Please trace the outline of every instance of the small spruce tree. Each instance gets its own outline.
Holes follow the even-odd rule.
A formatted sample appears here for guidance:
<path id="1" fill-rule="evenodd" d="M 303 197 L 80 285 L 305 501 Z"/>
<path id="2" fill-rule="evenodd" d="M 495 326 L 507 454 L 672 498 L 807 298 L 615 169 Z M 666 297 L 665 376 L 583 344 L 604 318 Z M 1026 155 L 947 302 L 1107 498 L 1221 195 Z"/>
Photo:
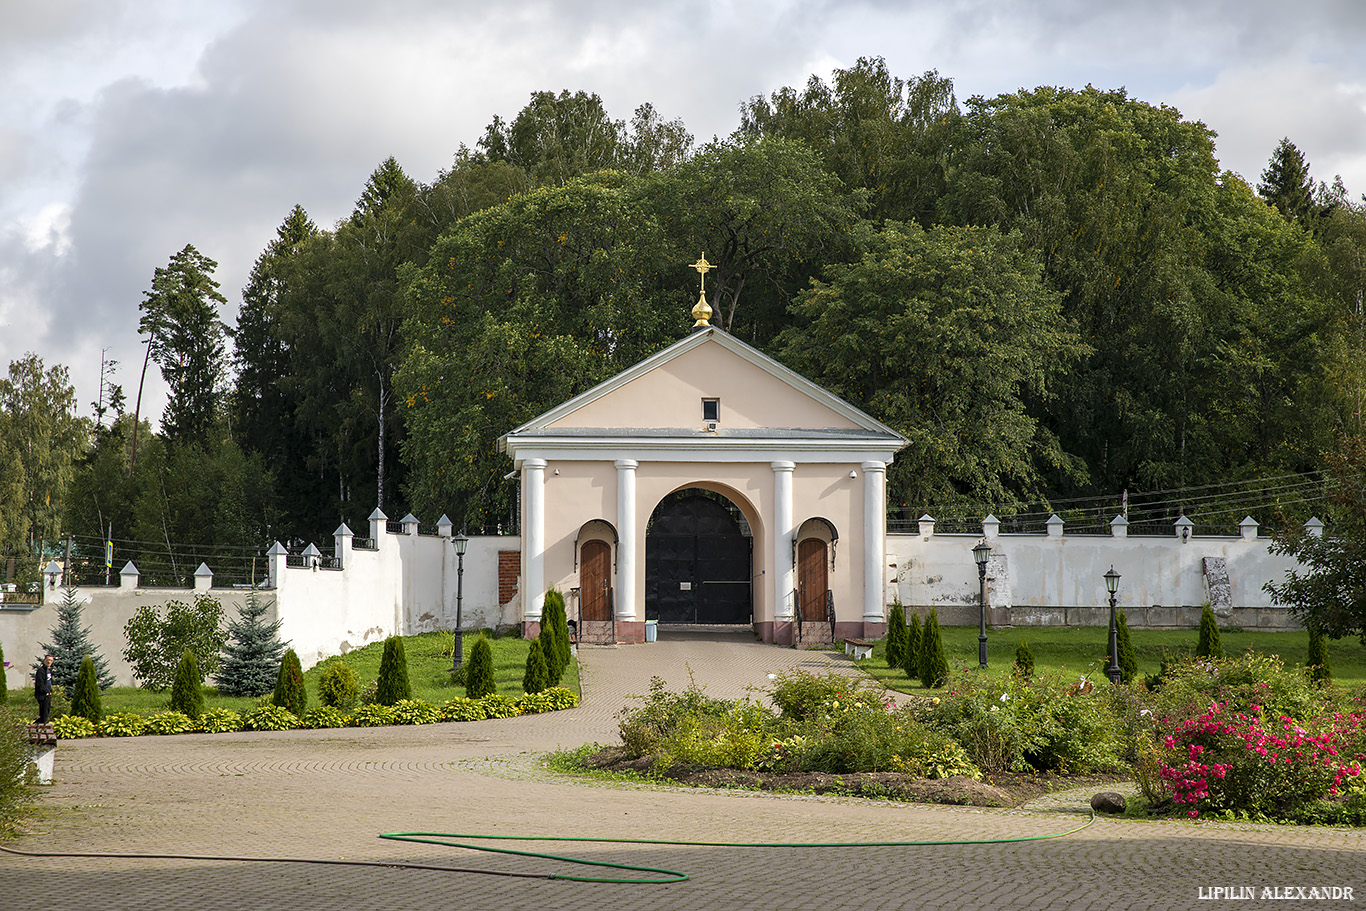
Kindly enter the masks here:
<path id="1" fill-rule="evenodd" d="M 70 714 L 85 718 L 97 725 L 102 719 L 102 707 L 97 672 L 92 658 L 88 655 L 83 661 L 74 686 L 70 710 Z"/>
<path id="2" fill-rule="evenodd" d="M 1310 681 L 1318 686 L 1331 682 L 1331 671 L 1325 638 L 1316 625 L 1309 625 L 1309 642 L 1308 655 L 1306 663 Z"/>
<path id="3" fill-rule="evenodd" d="M 903 645 L 901 668 L 909 679 L 919 679 L 919 663 L 923 634 L 918 614 L 912 612 L 907 624 L 905 640 Z"/>
<path id="4" fill-rule="evenodd" d="M 203 696 L 197 660 L 193 651 L 187 648 L 183 653 L 177 666 L 172 685 L 170 704 L 172 710 L 179 711 L 193 719 L 198 719 L 203 712 Z"/>
<path id="5" fill-rule="evenodd" d="M 1013 670 L 1014 675 L 1022 679 L 1028 679 L 1032 678 L 1035 666 L 1034 657 L 1031 650 L 1026 641 L 1022 639 L 1016 649 Z"/>
<path id="6" fill-rule="evenodd" d="M 547 688 L 548 683 L 546 662 L 539 639 L 533 639 L 530 644 L 523 680 L 523 689 L 525 693 L 532 694 L 541 692 Z"/>
<path id="7" fill-rule="evenodd" d="M 1198 640 L 1195 655 L 1199 657 L 1222 659 L 1224 656 L 1215 614 L 1208 603 L 1203 607 L 1200 623 Z"/>
<path id="8" fill-rule="evenodd" d="M 300 661 L 293 649 L 288 649 L 281 660 L 274 691 L 271 701 L 274 705 L 285 708 L 300 718 L 307 711 L 307 692 Z"/>
<path id="9" fill-rule="evenodd" d="M 932 609 L 927 624 L 927 628 L 923 638 L 921 672 L 921 683 L 927 688 L 938 688 L 944 686 L 948 678 L 948 665 L 941 637 L 937 614 L 937 609 Z"/>
<path id="10" fill-rule="evenodd" d="M 901 668 L 907 642 L 908 631 L 905 619 L 904 609 L 899 600 L 894 600 L 889 615 L 885 644 L 886 648 L 886 660 L 889 668 Z"/>
<path id="11" fill-rule="evenodd" d="M 411 690 L 402 638 L 398 636 L 390 636 L 385 642 L 381 661 L 375 698 L 376 704 L 391 706 L 402 700 L 411 699 Z"/>
<path id="12" fill-rule="evenodd" d="M 106 689 L 114 683 L 114 676 L 108 667 L 107 661 L 90 639 L 90 629 L 81 625 L 83 606 L 78 599 L 76 589 L 68 587 L 63 589 L 62 599 L 57 606 L 58 623 L 50 630 L 52 644 L 39 644 L 42 651 L 53 656 L 53 685 L 63 687 L 68 697 L 72 696 L 75 683 L 85 656 L 90 656 L 94 664 L 100 689 Z"/>
<path id="13" fill-rule="evenodd" d="M 484 636 L 480 636 L 476 641 L 471 651 L 466 676 L 466 692 L 468 697 L 474 699 L 489 695 L 495 694 L 497 690 L 494 677 L 491 645 Z"/>
<path id="14" fill-rule="evenodd" d="M 224 645 L 222 664 L 215 678 L 221 693 L 232 696 L 258 697 L 271 692 L 278 679 L 282 656 L 287 645 L 279 640 L 278 633 L 282 621 L 267 622 L 264 617 L 272 604 L 263 600 L 254 591 L 249 593 L 246 602 L 239 610 L 239 618 L 228 625 L 228 642 Z"/>
<path id="15" fill-rule="evenodd" d="M 1121 673 L 1120 678 L 1122 683 L 1131 683 L 1138 675 L 1138 664 L 1131 641 L 1124 610 L 1118 609 L 1116 620 L 1116 639 L 1117 661 Z"/>

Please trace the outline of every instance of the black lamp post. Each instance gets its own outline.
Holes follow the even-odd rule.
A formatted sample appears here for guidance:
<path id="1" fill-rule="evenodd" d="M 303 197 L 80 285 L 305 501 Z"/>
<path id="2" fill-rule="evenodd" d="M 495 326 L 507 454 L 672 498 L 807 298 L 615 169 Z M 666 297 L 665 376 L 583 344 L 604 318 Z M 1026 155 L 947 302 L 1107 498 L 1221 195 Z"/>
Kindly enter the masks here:
<path id="1" fill-rule="evenodd" d="M 1109 622 L 1109 665 L 1105 672 L 1113 684 L 1119 683 L 1121 678 L 1121 671 L 1118 665 L 1117 646 L 1116 601 L 1116 594 L 1121 576 L 1112 566 L 1104 576 L 1105 583 L 1109 596 L 1110 617 Z"/>
<path id="2" fill-rule="evenodd" d="M 452 539 L 458 560 L 457 581 L 457 613 L 453 654 L 453 672 L 458 670 L 463 662 L 462 610 L 463 594 L 463 559 L 467 550 L 469 538 L 462 532 Z"/>
<path id="3" fill-rule="evenodd" d="M 985 599 L 986 591 L 985 584 L 987 563 L 990 555 L 991 548 L 984 539 L 971 550 L 978 569 L 980 589 L 979 600 L 979 669 L 987 669 L 987 641 L 985 625 Z"/>

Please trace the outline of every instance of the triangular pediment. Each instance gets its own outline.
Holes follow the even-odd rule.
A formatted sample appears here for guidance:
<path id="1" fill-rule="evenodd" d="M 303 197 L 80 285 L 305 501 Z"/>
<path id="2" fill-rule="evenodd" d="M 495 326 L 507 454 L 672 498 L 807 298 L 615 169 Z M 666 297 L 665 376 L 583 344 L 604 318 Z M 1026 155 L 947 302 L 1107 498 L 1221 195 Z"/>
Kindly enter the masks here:
<path id="1" fill-rule="evenodd" d="M 750 346 L 717 329 L 710 328 L 695 333 L 512 431 L 507 438 L 585 434 L 610 436 L 648 434 L 676 436 L 698 434 L 736 435 L 753 438 L 774 435 L 796 438 L 806 435 L 846 437 L 900 444 L 901 438 L 890 428 Z M 704 419 L 703 400 L 715 399 L 718 415 L 714 429 Z"/>

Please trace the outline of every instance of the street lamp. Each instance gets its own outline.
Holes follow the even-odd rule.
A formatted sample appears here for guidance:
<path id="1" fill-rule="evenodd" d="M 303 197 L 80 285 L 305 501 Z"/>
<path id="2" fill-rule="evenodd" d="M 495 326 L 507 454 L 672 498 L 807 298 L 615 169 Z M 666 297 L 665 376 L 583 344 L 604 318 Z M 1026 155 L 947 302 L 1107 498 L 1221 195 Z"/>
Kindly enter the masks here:
<path id="1" fill-rule="evenodd" d="M 1113 684 L 1119 683 L 1121 678 L 1121 671 L 1118 665 L 1117 643 L 1116 606 L 1116 594 L 1121 576 L 1112 566 L 1104 576 L 1105 583 L 1109 596 L 1110 617 L 1109 622 L 1109 665 L 1105 672 Z"/>
<path id="2" fill-rule="evenodd" d="M 979 597 L 979 668 L 983 670 L 987 669 L 987 641 L 985 623 L 986 569 L 991 550 L 985 539 L 973 548 L 972 553 L 978 569 L 980 590 Z"/>
<path id="3" fill-rule="evenodd" d="M 469 540 L 463 531 L 452 539 L 458 560 L 457 581 L 457 613 L 453 654 L 453 672 L 458 671 L 463 662 L 462 610 L 463 594 L 463 558 L 466 553 Z"/>

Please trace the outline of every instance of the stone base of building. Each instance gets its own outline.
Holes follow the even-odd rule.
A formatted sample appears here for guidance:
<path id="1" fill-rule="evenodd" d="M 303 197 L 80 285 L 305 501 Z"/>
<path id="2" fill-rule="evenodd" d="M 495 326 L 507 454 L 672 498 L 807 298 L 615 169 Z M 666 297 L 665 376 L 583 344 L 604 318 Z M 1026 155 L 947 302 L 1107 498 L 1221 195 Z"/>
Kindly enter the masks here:
<path id="1" fill-rule="evenodd" d="M 872 640 L 882 638 L 886 630 L 886 622 L 836 621 L 833 642 L 830 633 L 830 625 L 825 622 L 803 622 L 799 635 L 798 626 L 794 621 L 779 621 L 761 621 L 754 624 L 756 635 L 764 642 L 800 648 L 832 647 L 844 639 L 855 638 Z"/>

